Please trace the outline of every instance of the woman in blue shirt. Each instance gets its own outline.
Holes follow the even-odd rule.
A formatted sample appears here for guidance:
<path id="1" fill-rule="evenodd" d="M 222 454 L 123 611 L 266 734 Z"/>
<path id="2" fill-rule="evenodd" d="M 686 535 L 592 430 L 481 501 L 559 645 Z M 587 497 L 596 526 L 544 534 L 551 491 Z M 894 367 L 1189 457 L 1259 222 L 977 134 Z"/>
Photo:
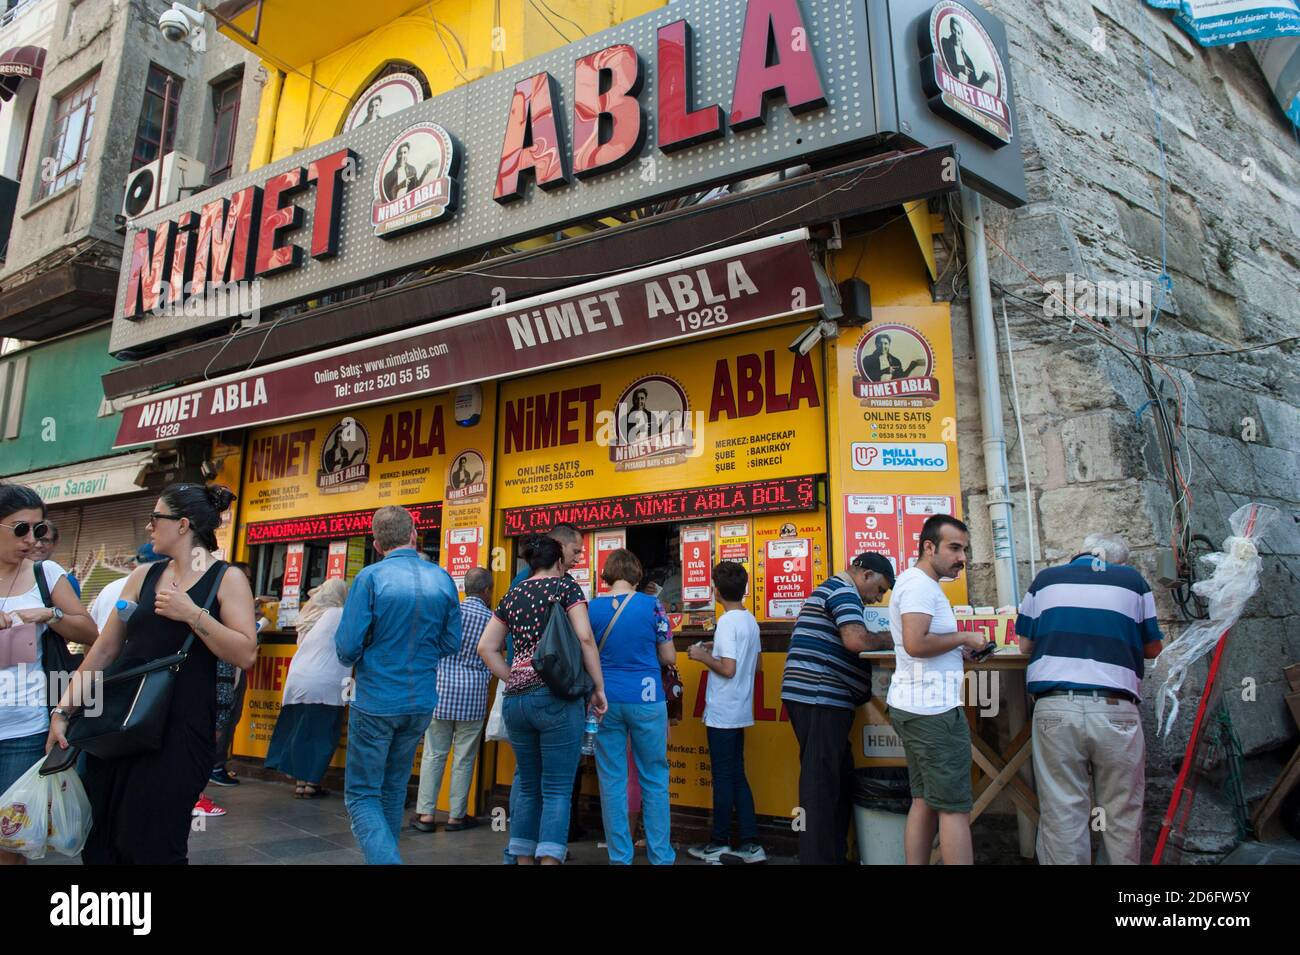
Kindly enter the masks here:
<path id="1" fill-rule="evenodd" d="M 611 553 L 600 575 L 610 589 L 609 595 L 596 598 L 589 607 L 592 631 L 596 635 L 609 709 L 600 725 L 596 751 L 602 813 L 611 864 L 632 864 L 634 849 L 628 821 L 628 750 L 630 745 L 642 792 L 643 818 L 650 864 L 672 865 L 676 857 L 670 841 L 667 746 L 668 718 L 660 667 L 675 662 L 675 651 L 668 619 L 661 603 L 653 596 L 635 592 L 644 572 L 638 558 L 625 548 Z"/>

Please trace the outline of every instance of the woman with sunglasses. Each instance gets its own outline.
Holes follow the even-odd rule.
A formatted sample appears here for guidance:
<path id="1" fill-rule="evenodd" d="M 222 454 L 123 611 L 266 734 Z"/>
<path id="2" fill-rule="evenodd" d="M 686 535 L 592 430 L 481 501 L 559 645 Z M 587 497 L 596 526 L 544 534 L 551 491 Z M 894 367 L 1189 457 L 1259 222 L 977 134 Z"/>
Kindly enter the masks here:
<path id="1" fill-rule="evenodd" d="M 35 491 L 23 485 L 0 483 L 0 685 L 16 695 L 0 706 L 0 794 L 43 756 L 50 722 L 48 681 L 43 668 L 42 637 L 46 626 L 67 641 L 92 644 L 98 631 L 67 581 L 65 570 L 53 561 L 44 561 L 41 565 L 53 607 L 46 607 L 36 578 L 33 558 L 36 542 L 48 535 L 45 503 Z M 0 865 L 23 864 L 24 857 L 0 850 Z"/>
<path id="2" fill-rule="evenodd" d="M 78 672 L 85 678 L 112 665 L 119 671 L 177 653 L 192 631 L 196 638 L 176 675 L 173 698 L 160 749 L 109 761 L 88 757 L 84 780 L 92 809 L 93 825 L 81 858 L 85 864 L 186 864 L 192 809 L 208 781 L 214 761 L 217 704 L 216 689 L 218 659 L 245 670 L 255 665 L 257 648 L 253 598 L 247 578 L 239 572 L 223 573 L 227 565 L 217 559 L 215 533 L 235 497 L 227 488 L 197 484 L 173 484 L 163 491 L 150 520 L 150 544 L 162 560 L 134 569 L 123 590 L 122 599 L 137 602 L 127 621 L 113 613 Z M 51 717 L 47 747 L 64 747 L 73 695 L 70 687 Z M 204 603 L 215 586 L 211 608 L 204 610 Z"/>

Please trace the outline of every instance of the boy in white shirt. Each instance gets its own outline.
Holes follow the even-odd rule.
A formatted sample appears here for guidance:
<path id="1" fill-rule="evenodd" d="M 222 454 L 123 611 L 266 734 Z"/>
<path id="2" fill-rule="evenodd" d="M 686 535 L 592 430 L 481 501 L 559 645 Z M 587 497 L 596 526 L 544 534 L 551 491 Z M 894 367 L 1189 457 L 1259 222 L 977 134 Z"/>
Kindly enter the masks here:
<path id="1" fill-rule="evenodd" d="M 753 795 L 744 772 L 744 728 L 753 725 L 753 693 L 760 648 L 758 623 L 743 603 L 749 577 L 742 563 L 724 561 L 713 567 L 713 587 L 716 600 L 723 605 L 724 613 L 718 618 L 712 643 L 697 644 L 688 650 L 688 658 L 704 664 L 711 672 L 707 674 L 705 722 L 712 767 L 712 783 L 714 800 L 712 834 L 708 844 L 688 848 L 689 855 L 712 864 L 738 864 L 764 862 L 767 856 L 757 841 L 757 824 Z M 739 827 L 739 846 L 732 851 L 729 844 L 733 810 Z"/>
<path id="2" fill-rule="evenodd" d="M 899 574 L 890 593 L 889 616 L 897 660 L 887 699 L 891 722 L 904 745 L 913 800 L 905 828 L 905 854 L 908 865 L 928 864 L 936 830 L 944 865 L 973 864 L 969 816 L 972 806 L 970 735 L 963 708 L 964 656 L 985 648 L 985 640 L 978 633 L 959 633 L 951 605 L 939 585 L 940 578 L 955 579 L 965 566 L 969 535 L 965 524 L 950 515 L 933 515 L 922 528 L 917 565 Z"/>

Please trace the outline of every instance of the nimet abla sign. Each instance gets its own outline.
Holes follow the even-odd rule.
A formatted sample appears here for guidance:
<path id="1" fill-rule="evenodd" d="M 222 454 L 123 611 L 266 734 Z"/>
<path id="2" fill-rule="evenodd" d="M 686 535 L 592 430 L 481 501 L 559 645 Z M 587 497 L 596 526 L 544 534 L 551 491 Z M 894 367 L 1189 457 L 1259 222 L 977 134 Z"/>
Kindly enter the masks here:
<path id="1" fill-rule="evenodd" d="M 854 4 L 782 0 L 682 0 L 511 68 L 387 114 L 380 109 L 339 136 L 130 223 L 120 280 L 110 350 L 120 354 L 228 322 L 235 305 L 186 310 L 187 301 L 233 284 L 257 281 L 259 305 L 268 307 L 557 228 L 818 156 L 864 154 L 885 134 L 925 126 L 917 114 L 936 110 L 947 119 L 922 145 L 956 142 L 963 165 L 982 163 L 972 182 L 1012 205 L 1023 201 L 1023 172 L 1010 121 L 1014 108 L 1005 68 L 1005 35 L 997 21 L 974 5 L 885 0 Z M 909 53 L 900 58 L 895 40 L 905 34 Z"/>

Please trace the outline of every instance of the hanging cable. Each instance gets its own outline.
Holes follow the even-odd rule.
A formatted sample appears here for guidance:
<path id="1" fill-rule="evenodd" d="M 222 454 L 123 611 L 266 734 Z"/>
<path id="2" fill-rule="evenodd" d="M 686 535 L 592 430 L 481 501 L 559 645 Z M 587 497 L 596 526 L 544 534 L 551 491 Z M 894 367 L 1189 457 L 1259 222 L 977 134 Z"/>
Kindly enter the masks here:
<path id="1" fill-rule="evenodd" d="M 1005 298 L 1001 302 L 1004 331 L 1007 345 L 1007 355 L 1012 394 L 1012 404 L 1021 456 L 1026 498 L 1026 513 L 1028 521 L 1030 576 L 1031 582 L 1036 573 L 1036 563 L 1037 541 L 1034 516 L 1034 502 L 1020 409 L 1021 405 L 1018 392 L 1015 364 Z"/>

